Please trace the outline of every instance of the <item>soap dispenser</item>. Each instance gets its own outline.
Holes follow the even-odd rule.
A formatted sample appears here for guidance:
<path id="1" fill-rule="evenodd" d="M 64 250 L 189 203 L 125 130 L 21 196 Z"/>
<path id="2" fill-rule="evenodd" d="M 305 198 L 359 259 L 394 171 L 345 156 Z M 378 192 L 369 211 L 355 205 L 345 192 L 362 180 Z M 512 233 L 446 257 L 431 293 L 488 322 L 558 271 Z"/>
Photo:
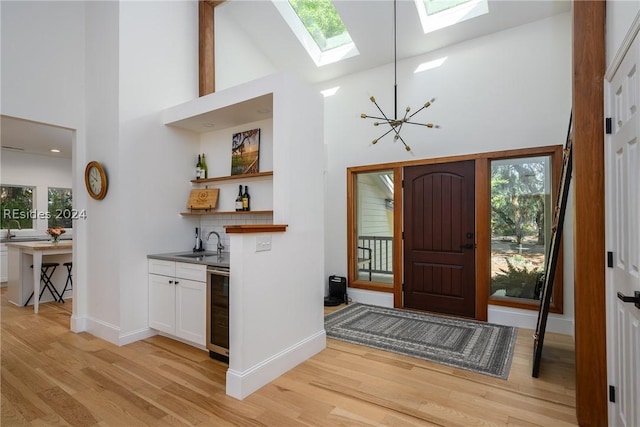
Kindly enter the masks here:
<path id="1" fill-rule="evenodd" d="M 201 246 L 201 243 L 199 233 L 199 229 L 197 226 L 195 229 L 195 242 L 193 250 L 193 252 L 197 252 Z"/>

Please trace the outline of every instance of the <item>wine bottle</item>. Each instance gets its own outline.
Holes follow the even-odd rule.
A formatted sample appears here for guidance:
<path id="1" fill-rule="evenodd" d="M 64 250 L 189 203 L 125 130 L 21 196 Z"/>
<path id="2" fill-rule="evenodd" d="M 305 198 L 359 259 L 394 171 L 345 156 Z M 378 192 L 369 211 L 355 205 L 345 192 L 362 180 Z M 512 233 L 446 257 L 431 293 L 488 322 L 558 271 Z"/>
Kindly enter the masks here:
<path id="1" fill-rule="evenodd" d="M 245 185 L 245 189 L 243 195 L 242 194 L 242 199 L 243 211 L 250 211 L 250 196 L 248 192 L 248 187 L 249 186 Z"/>
<path id="2" fill-rule="evenodd" d="M 201 177 L 204 179 L 208 178 L 208 168 L 206 162 L 205 155 L 203 152 L 202 156 L 201 167 L 202 170 Z"/>
<path id="3" fill-rule="evenodd" d="M 243 202 L 242 185 L 239 185 L 239 192 L 236 198 L 235 203 L 235 210 L 238 211 L 242 211 L 243 209 Z"/>
<path id="4" fill-rule="evenodd" d="M 202 177 L 202 166 L 201 157 L 199 153 L 195 171 L 196 175 L 196 179 L 201 179 Z"/>

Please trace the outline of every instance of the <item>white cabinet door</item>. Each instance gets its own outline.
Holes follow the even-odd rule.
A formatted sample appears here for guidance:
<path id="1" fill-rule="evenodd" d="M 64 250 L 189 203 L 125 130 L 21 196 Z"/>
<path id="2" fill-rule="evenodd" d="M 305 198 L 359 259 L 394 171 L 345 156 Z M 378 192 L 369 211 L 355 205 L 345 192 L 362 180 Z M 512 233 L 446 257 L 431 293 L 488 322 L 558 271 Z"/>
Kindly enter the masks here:
<path id="1" fill-rule="evenodd" d="M 176 308 L 176 287 L 174 278 L 170 277 L 153 274 L 149 274 L 149 327 L 156 329 L 169 334 L 175 335 L 176 331 L 175 322 Z"/>
<path id="2" fill-rule="evenodd" d="M 176 295 L 176 330 L 175 335 L 180 338 L 205 346 L 206 325 L 206 283 L 187 279 L 177 278 Z"/>
<path id="3" fill-rule="evenodd" d="M 6 247 L 3 243 L 0 248 L 0 282 L 7 282 L 8 280 L 8 252 Z"/>

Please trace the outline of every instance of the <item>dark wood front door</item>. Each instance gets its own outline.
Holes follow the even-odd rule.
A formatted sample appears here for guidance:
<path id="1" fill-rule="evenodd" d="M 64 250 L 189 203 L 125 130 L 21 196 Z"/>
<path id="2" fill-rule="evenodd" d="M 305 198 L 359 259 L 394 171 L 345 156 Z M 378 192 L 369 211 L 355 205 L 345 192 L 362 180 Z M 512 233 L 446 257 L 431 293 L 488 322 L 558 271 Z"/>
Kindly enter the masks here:
<path id="1" fill-rule="evenodd" d="M 404 167 L 404 307 L 475 318 L 475 161 Z"/>

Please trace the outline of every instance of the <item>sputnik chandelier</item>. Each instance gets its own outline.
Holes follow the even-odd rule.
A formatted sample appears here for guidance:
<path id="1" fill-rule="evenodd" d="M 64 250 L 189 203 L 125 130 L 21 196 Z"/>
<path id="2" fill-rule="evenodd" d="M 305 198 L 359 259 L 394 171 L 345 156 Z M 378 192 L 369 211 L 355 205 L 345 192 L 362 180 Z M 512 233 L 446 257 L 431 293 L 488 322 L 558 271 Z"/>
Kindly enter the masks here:
<path id="1" fill-rule="evenodd" d="M 437 128 L 441 127 L 432 123 L 423 123 L 411 121 L 411 118 L 421 111 L 429 107 L 435 101 L 435 97 L 428 101 L 416 111 L 409 115 L 411 109 L 407 106 L 404 116 L 398 120 L 397 109 L 397 37 L 396 0 L 394 0 L 394 9 L 393 14 L 394 22 L 393 26 L 394 38 L 394 114 L 393 118 L 388 117 L 383 111 L 377 102 L 374 96 L 370 96 L 370 100 L 376 107 L 383 117 L 372 116 L 362 113 L 360 117 L 364 119 L 369 118 L 378 120 L 382 120 L 382 122 L 377 121 L 372 124 L 375 126 L 384 125 L 388 125 L 389 129 L 380 136 L 372 141 L 372 144 L 376 144 L 380 139 L 392 132 L 394 133 L 394 141 L 400 140 L 407 151 L 411 151 L 411 147 L 405 142 L 400 133 L 405 124 L 424 126 L 430 128 Z"/>

